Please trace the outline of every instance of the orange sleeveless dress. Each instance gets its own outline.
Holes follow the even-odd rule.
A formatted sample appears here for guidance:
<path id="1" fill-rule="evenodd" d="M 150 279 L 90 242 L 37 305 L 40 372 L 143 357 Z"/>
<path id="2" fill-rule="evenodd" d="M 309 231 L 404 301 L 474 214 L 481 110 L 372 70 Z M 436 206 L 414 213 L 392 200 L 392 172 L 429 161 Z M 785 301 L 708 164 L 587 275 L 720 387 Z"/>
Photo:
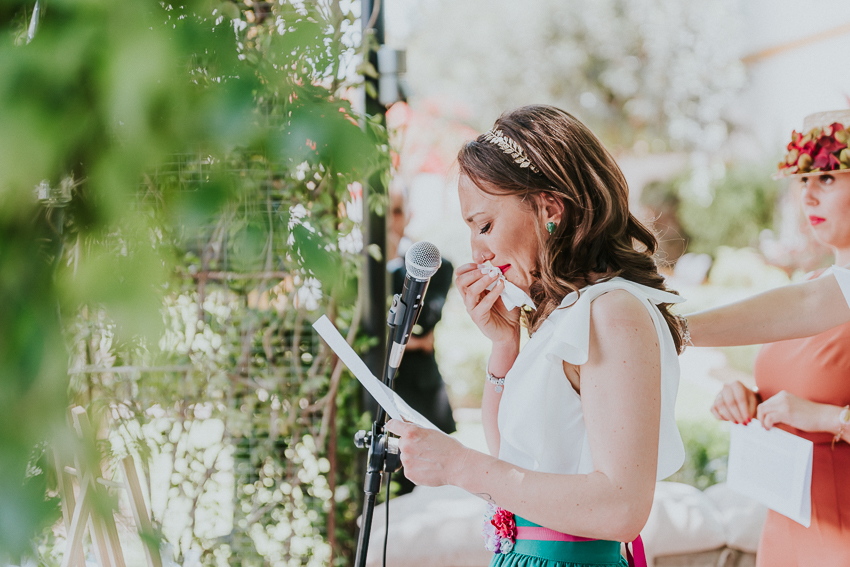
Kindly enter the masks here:
<path id="1" fill-rule="evenodd" d="M 850 444 L 841 441 L 830 447 L 834 432 L 807 433 L 781 424 L 780 428 L 814 442 L 811 494 L 812 504 L 811 526 L 807 528 L 774 511 L 769 511 L 759 545 L 756 567 L 850 567 Z M 814 337 L 779 342 L 763 346 L 756 360 L 754 374 L 762 398 L 766 400 L 782 390 L 808 400 L 842 407 L 850 403 L 850 322 Z M 838 427 L 838 410 L 836 410 L 836 431 Z"/>

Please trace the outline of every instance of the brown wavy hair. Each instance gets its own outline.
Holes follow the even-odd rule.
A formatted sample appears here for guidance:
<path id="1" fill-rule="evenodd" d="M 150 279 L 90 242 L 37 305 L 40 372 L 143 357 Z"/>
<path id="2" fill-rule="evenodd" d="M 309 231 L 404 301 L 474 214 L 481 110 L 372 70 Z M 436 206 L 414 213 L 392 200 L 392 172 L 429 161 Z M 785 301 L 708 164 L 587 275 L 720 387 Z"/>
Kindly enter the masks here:
<path id="1" fill-rule="evenodd" d="M 533 333 L 566 295 L 583 287 L 619 276 L 636 283 L 668 292 L 664 279 L 659 273 L 655 258 L 658 243 L 654 233 L 634 217 L 629 210 L 627 182 L 615 160 L 591 131 L 577 119 L 563 110 L 548 105 L 530 105 L 505 113 L 496 122 L 494 127 L 519 144 L 540 173 L 518 165 L 496 145 L 485 140 L 483 135 L 465 145 L 458 154 L 460 174 L 467 177 L 481 190 L 490 194 L 516 196 L 537 214 L 539 205 L 536 195 L 548 194 L 563 203 L 565 213 L 551 237 L 543 226 L 534 226 L 540 245 L 540 254 L 530 294 L 538 310 L 526 313 L 529 330 Z M 678 352 L 683 346 L 683 331 L 680 319 L 668 311 L 671 304 L 659 304 L 659 308 L 669 328 Z"/>

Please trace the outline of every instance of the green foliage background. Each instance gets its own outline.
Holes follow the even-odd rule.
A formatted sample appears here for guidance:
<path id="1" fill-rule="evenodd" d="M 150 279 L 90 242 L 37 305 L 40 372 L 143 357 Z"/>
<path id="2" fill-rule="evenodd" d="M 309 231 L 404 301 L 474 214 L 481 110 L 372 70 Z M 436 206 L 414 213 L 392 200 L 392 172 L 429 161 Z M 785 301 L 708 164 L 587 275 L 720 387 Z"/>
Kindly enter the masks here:
<path id="1" fill-rule="evenodd" d="M 729 430 L 725 425 L 711 418 L 701 419 L 678 420 L 678 425 L 685 447 L 686 458 L 683 467 L 667 480 L 689 484 L 703 490 L 712 485 L 726 481 L 729 441 Z"/>
<path id="2" fill-rule="evenodd" d="M 338 478 L 354 465 L 349 433 L 359 420 L 353 386 L 306 326 L 324 310 L 353 338 L 357 329 L 356 284 L 358 254 L 338 244 L 357 229 L 345 205 L 354 183 L 377 173 L 387 180 L 390 167 L 385 131 L 380 122 L 357 116 L 342 95 L 361 80 L 345 68 L 359 46 L 351 39 L 357 16 L 333 1 L 268 3 L 191 0 L 181 3 L 54 0 L 42 6 L 36 32 L 28 38 L 34 2 L 3 0 L 0 9 L 0 285 L 5 304 L 0 347 L 0 553 L 32 554 L 34 537 L 60 518 L 47 458 L 55 448 L 67 460 L 76 447 L 64 420 L 68 402 L 85 404 L 106 438 L 106 459 L 135 453 L 153 490 L 166 490 L 165 516 L 187 503 L 191 525 L 169 527 L 167 518 L 153 516 L 160 529 L 173 535 L 179 555 L 196 549 L 204 563 L 300 564 L 345 562 L 356 506 L 334 499 Z M 234 527 L 252 525 L 245 542 L 196 525 L 194 513 L 207 504 L 212 486 L 231 491 Z M 156 487 L 149 467 L 153 458 L 171 458 L 173 471 L 168 487 Z M 198 446 L 192 431 L 214 421 L 225 425 L 217 442 Z"/>
<path id="3" fill-rule="evenodd" d="M 724 176 L 710 184 L 710 193 L 704 197 L 695 195 L 687 180 L 678 180 L 672 184 L 681 199 L 677 215 L 689 238 L 688 252 L 714 254 L 720 246 L 739 248 L 758 245 L 759 235 L 763 230 L 774 228 L 773 220 L 781 190 L 780 184 L 770 178 L 770 169 L 743 165 L 729 167 Z"/>

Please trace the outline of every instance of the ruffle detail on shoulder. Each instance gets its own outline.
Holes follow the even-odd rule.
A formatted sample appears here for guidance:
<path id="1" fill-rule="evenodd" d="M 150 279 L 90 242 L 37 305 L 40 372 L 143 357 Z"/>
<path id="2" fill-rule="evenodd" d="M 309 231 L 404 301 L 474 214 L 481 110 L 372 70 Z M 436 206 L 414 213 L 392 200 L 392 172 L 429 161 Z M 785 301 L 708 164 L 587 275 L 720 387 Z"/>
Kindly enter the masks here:
<path id="1" fill-rule="evenodd" d="M 574 292 L 567 295 L 559 307 L 549 317 L 549 323 L 554 326 L 546 353 L 548 359 L 555 362 L 561 360 L 574 365 L 583 365 L 589 360 L 589 350 L 590 311 L 592 301 L 604 293 L 620 289 L 626 290 L 640 300 L 649 302 L 655 305 L 663 303 L 679 303 L 685 301 L 681 296 L 645 286 L 620 278 L 614 278 L 608 281 L 584 288 L 578 294 Z"/>
<path id="2" fill-rule="evenodd" d="M 833 266 L 833 272 L 844 296 L 844 297 L 850 307 L 850 270 L 844 267 Z"/>

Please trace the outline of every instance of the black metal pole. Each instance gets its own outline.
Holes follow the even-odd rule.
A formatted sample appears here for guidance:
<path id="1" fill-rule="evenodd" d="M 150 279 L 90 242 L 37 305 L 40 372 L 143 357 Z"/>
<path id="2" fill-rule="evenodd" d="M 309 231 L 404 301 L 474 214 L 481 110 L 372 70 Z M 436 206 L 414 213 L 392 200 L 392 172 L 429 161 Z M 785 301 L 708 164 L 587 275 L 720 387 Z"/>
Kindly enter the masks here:
<path id="1" fill-rule="evenodd" d="M 378 338 L 376 345 L 368 350 L 363 357 L 365 363 L 375 375 L 380 377 L 385 357 L 385 335 L 386 329 L 388 274 L 386 268 L 386 216 L 373 211 L 374 200 L 387 194 L 387 188 L 383 186 L 380 175 L 375 175 L 363 183 L 363 250 L 364 258 L 361 289 L 362 323 L 363 330 L 367 335 Z M 374 4 L 371 0 L 361 0 L 361 17 L 364 38 L 373 34 L 379 45 L 384 42 L 383 11 L 378 1 L 378 11 L 373 28 L 368 28 Z M 386 115 L 386 109 L 366 90 L 365 112 L 370 115 Z M 378 83 L 375 78 L 365 77 L 366 82 L 371 83 L 377 93 Z M 370 50 L 369 59 L 377 67 L 377 53 Z M 367 407 L 371 407 L 374 402 L 369 397 Z M 380 258 L 375 257 L 375 252 L 380 252 Z"/>
<path id="2" fill-rule="evenodd" d="M 387 193 L 379 174 L 363 182 L 363 270 L 361 274 L 360 298 L 362 313 L 362 329 L 367 335 L 378 339 L 375 345 L 363 354 L 363 360 L 375 376 L 383 380 L 383 371 L 386 354 L 386 334 L 388 298 L 388 275 L 386 267 L 386 215 L 375 211 L 373 200 Z M 355 564 L 360 567 L 365 566 L 375 501 L 381 486 L 385 451 L 383 442 L 379 442 L 382 424 L 375 420 L 367 444 L 369 448 L 365 469 L 364 498 Z M 381 0 L 361 0 L 361 23 L 364 43 L 372 37 L 379 47 L 384 43 L 384 20 Z M 367 76 L 364 80 L 373 87 L 365 90 L 365 112 L 373 116 L 386 114 L 386 108 L 369 92 L 378 93 L 378 80 Z M 361 389 L 365 408 L 374 408 L 376 419 L 379 415 L 383 423 L 383 412 L 365 391 Z M 377 51 L 369 49 L 368 55 L 370 62 L 377 69 Z"/>
<path id="3" fill-rule="evenodd" d="M 356 550 L 355 567 L 365 567 L 371 532 L 372 519 L 377 496 L 381 488 L 384 463 L 384 445 L 379 423 L 375 420 L 371 431 L 366 440 L 368 444 L 367 469 L 364 482 L 364 492 L 363 511 L 361 517 L 360 531 L 358 535 L 358 544 Z"/>
<path id="4" fill-rule="evenodd" d="M 361 519 L 361 529 L 359 533 L 358 542 L 354 566 L 359 567 L 364 567 L 366 563 L 366 556 L 368 549 L 370 537 L 372 520 L 375 506 L 376 497 L 377 493 L 371 493 L 367 492 L 365 495 L 364 510 Z"/>

